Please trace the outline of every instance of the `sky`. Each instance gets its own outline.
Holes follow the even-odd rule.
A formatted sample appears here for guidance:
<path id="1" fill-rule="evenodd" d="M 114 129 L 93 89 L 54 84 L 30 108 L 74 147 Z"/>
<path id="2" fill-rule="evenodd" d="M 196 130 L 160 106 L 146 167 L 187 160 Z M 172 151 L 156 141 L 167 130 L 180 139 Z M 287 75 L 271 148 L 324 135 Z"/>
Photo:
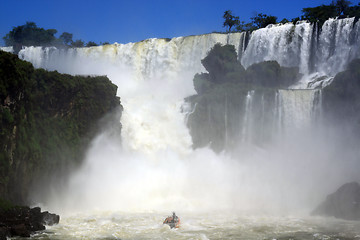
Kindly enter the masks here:
<path id="1" fill-rule="evenodd" d="M 277 16 L 279 21 L 285 18 L 290 19 L 300 16 L 302 8 L 318 6 L 324 4 L 330 4 L 331 0 L 245 0 L 85 0 L 0 0 L 0 46 L 4 46 L 3 37 L 14 27 L 23 25 L 28 21 L 35 22 L 38 27 L 58 30 L 57 37 L 64 32 L 73 33 L 73 40 L 81 39 L 85 42 L 92 41 L 97 43 L 104 42 L 112 43 L 116 42 L 121 43 L 136 42 L 150 38 L 168 38 L 209 33 L 216 31 L 224 31 L 222 18 L 224 11 L 231 10 L 234 16 L 239 16 L 241 21 L 250 22 L 251 17 L 258 13 Z M 360 0 L 353 0 L 352 3 L 357 4 Z"/>

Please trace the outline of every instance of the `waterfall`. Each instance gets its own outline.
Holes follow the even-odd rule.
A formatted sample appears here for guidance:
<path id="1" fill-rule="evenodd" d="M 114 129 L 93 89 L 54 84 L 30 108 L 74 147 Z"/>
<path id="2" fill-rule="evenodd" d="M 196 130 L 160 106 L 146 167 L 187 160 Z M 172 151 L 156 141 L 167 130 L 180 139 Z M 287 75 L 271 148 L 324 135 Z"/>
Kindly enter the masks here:
<path id="1" fill-rule="evenodd" d="M 266 61 L 275 60 L 282 66 L 291 67 L 298 66 L 304 74 L 308 72 L 308 62 L 311 38 L 312 26 L 310 23 L 302 22 L 295 25 L 291 23 L 280 25 L 269 25 L 268 27 L 257 30 L 252 33 L 246 50 L 242 54 L 241 63 L 246 67 L 250 66 L 251 64 Z"/>
<path id="2" fill-rule="evenodd" d="M 355 22 L 354 17 L 345 19 L 330 19 L 323 24 L 322 29 L 318 31 L 317 26 L 304 21 L 295 24 L 290 23 L 273 25 L 255 31 L 251 33 L 209 34 L 169 39 L 150 39 L 135 43 L 106 45 L 88 48 L 63 49 L 35 47 L 26 47 L 19 52 L 19 57 L 33 63 L 35 67 L 40 67 L 50 70 L 56 70 L 63 73 L 93 75 L 107 75 L 113 82 L 119 86 L 118 93 L 125 108 L 123 116 L 123 132 L 126 145 L 130 148 L 140 149 L 142 145 L 149 153 L 149 142 L 142 143 L 143 135 L 152 136 L 157 136 L 156 132 L 149 132 L 150 126 L 154 126 L 153 122 L 137 121 L 138 117 L 128 112 L 130 108 L 134 108 L 138 111 L 153 102 L 156 108 L 162 109 L 164 113 L 158 120 L 170 118 L 165 113 L 171 111 L 179 111 L 179 107 L 184 98 L 195 93 L 193 86 L 192 79 L 195 73 L 206 72 L 200 62 L 211 48 L 217 43 L 234 45 L 241 63 L 246 67 L 258 62 L 272 60 L 278 61 L 280 65 L 290 67 L 298 67 L 304 77 L 291 89 L 321 88 L 330 83 L 336 73 L 343 70 L 349 61 L 360 56 L 359 44 L 360 32 L 360 22 Z M 307 98 L 301 95 L 308 92 L 280 90 L 278 96 L 278 110 L 271 110 L 280 116 L 276 119 L 263 111 L 255 114 L 252 109 L 264 108 L 265 104 L 259 97 L 252 94 L 251 101 L 247 98 L 245 105 L 245 113 L 238 113 L 242 116 L 241 141 L 250 140 L 255 136 L 252 125 L 254 116 L 261 118 L 268 117 L 267 121 L 280 122 L 278 126 L 300 126 L 302 121 L 308 121 L 309 109 L 312 95 Z M 164 140 L 156 150 L 172 144 L 170 140 Z M 228 129 L 229 115 L 225 113 L 225 128 Z M 186 136 L 186 128 L 174 135 Z M 183 141 L 185 150 L 191 143 L 187 140 Z M 224 137 L 228 141 L 229 133 L 227 129 Z M 299 107 L 298 113 L 288 111 Z M 144 109 L 143 114 L 155 115 Z M 261 129 L 266 124 L 259 122 Z M 167 107 L 162 103 L 167 100 Z M 301 103 L 301 96 L 305 102 Z M 136 135 L 142 131 L 142 135 Z M 152 137 L 146 138 L 150 141 Z"/>
<path id="3" fill-rule="evenodd" d="M 241 141 L 244 142 L 245 142 L 251 139 L 251 134 L 250 132 L 252 128 L 251 124 L 252 124 L 251 114 L 252 112 L 252 105 L 253 107 L 252 101 L 254 96 L 254 92 L 253 90 L 248 92 L 246 97 L 245 104 L 245 110 L 243 114 L 243 120 L 241 130 Z"/>
<path id="4" fill-rule="evenodd" d="M 139 149 L 145 148 L 148 153 L 154 146 L 149 147 L 152 136 L 165 141 L 159 141 L 159 146 L 153 149 L 162 149 L 166 146 L 175 146 L 173 141 L 169 140 L 166 133 L 158 135 L 159 129 L 153 132 L 154 123 L 163 119 L 171 119 L 171 114 L 178 112 L 184 98 L 195 93 L 193 86 L 192 79 L 195 73 L 205 72 L 201 62 L 211 48 L 217 43 L 234 45 L 241 63 L 246 67 L 261 61 L 277 60 L 281 66 L 298 67 L 303 76 L 301 80 L 290 88 L 295 89 L 310 89 L 323 87 L 330 83 L 337 72 L 344 70 L 348 62 L 360 55 L 360 21 L 355 22 L 355 18 L 344 19 L 328 19 L 319 31 L 316 25 L 303 21 L 294 24 L 290 23 L 273 25 L 251 32 L 221 34 L 215 33 L 196 36 L 180 37 L 169 39 L 150 39 L 135 43 L 108 45 L 86 48 L 63 49 L 36 47 L 25 47 L 19 53 L 19 58 L 32 62 L 34 66 L 69 74 L 106 75 L 118 86 L 118 94 L 122 99 L 125 110 L 123 117 L 123 134 L 125 139 L 124 144 L 130 148 Z M 281 116 L 276 120 L 263 110 L 255 115 L 251 109 L 264 108 L 265 102 L 253 94 L 251 100 L 247 99 L 245 105 L 245 113 L 238 113 L 242 116 L 241 138 L 241 142 L 254 137 L 252 124 L 254 116 L 261 118 L 268 117 L 266 121 L 281 122 L 280 126 L 300 126 L 309 120 L 309 110 L 313 96 L 303 97 L 310 92 L 289 90 L 280 90 L 278 96 L 278 110 L 271 110 Z M 178 139 L 189 139 L 187 130 L 184 126 L 179 132 L 173 132 Z M 158 116 L 148 110 L 152 108 L 161 109 L 163 116 Z M 150 116 L 142 119 L 130 112 L 134 108 L 139 115 L 144 114 Z M 182 140 L 184 152 L 191 143 L 187 140 Z M 224 128 L 228 128 L 229 117 L 226 111 Z M 228 140 L 229 130 L 225 131 L 226 142 Z M 178 126 L 178 122 L 174 120 L 171 124 Z M 261 129 L 266 124 L 259 122 Z M 11 52 L 11 48 L 1 48 Z M 292 112 L 288 109 L 299 109 Z M 156 115 L 158 119 L 150 119 Z"/>
<path id="5" fill-rule="evenodd" d="M 359 57 L 360 23 L 350 19 L 329 19 L 318 32 L 315 25 L 305 22 L 272 25 L 251 33 L 209 34 L 169 39 L 150 39 L 135 43 L 107 45 L 87 48 L 62 49 L 37 47 L 25 47 L 18 54 L 20 58 L 31 62 L 36 67 L 70 74 L 107 75 L 112 82 L 118 86 L 118 94 L 124 107 L 122 118 L 122 146 L 115 146 L 104 133 L 94 140 L 82 167 L 69 181 L 66 197 L 58 199 L 60 205 L 75 204 L 80 208 L 94 207 L 127 210 L 159 209 L 169 211 L 177 208 L 190 209 L 249 208 L 258 209 L 258 205 L 273 207 L 273 202 L 280 203 L 286 201 L 290 205 L 306 201 L 305 197 L 313 193 L 306 187 L 328 176 L 326 172 L 318 173 L 327 162 L 331 151 L 325 151 L 305 141 L 304 147 L 313 150 L 314 156 L 304 156 L 303 146 L 299 147 L 296 141 L 283 142 L 279 149 L 273 148 L 269 154 L 257 149 L 250 154 L 244 153 L 237 155 L 238 161 L 214 153 L 207 148 L 193 150 L 191 137 L 184 121 L 185 117 L 196 113 L 198 106 L 183 106 L 184 98 L 195 94 L 192 80 L 195 73 L 206 72 L 200 62 L 216 43 L 234 44 L 240 62 L 246 67 L 258 62 L 274 60 L 287 67 L 298 67 L 303 76 L 300 84 L 290 89 L 278 90 L 268 94 L 260 91 L 250 91 L 238 99 L 243 99 L 236 113 L 231 113 L 234 104 L 227 97 L 224 110 L 224 101 L 207 105 L 206 116 L 202 116 L 203 124 L 210 125 L 214 122 L 221 122 L 222 132 L 211 128 L 220 137 L 224 137 L 227 144 L 235 145 L 229 139 L 236 135 L 239 143 L 254 143 L 258 146 L 280 133 L 306 128 L 312 124 L 312 118 L 320 109 L 321 92 L 309 88 L 322 87 L 324 82 L 329 82 L 336 73 L 343 70 L 352 59 Z M 303 169 L 307 162 L 312 164 L 313 172 L 310 178 L 298 169 Z M 320 161 L 314 165 L 314 158 Z M 205 203 L 202 199 L 212 199 Z M 295 159 L 291 164 L 288 159 Z"/>
<path id="6" fill-rule="evenodd" d="M 268 27 L 257 30 L 252 33 L 248 44 L 242 55 L 241 62 L 246 67 L 254 63 L 263 61 L 276 60 L 281 66 L 294 67 L 299 67 L 301 73 L 307 75 L 316 72 L 320 72 L 324 75 L 332 76 L 338 72 L 342 71 L 351 60 L 360 56 L 359 48 L 360 32 L 360 21 L 355 22 L 355 18 L 347 18 L 343 19 L 330 19 L 325 22 L 320 32 L 317 31 L 317 26 L 306 22 L 298 22 L 295 26 L 291 23 L 275 25 L 269 25 Z M 312 56 L 317 60 L 311 61 Z M 309 66 L 309 64 L 314 64 L 314 66 Z"/>
<path id="7" fill-rule="evenodd" d="M 318 91 L 319 90 L 279 90 L 280 101 L 279 106 L 281 113 L 281 118 L 277 119 L 282 122 L 279 124 L 284 131 L 303 129 L 311 126 L 313 116 L 318 108 L 316 105 L 316 99 L 315 97 Z"/>
<path id="8" fill-rule="evenodd" d="M 319 36 L 318 50 L 316 54 L 316 59 L 317 57 L 315 68 L 317 72 L 322 72 L 327 75 L 334 75 L 345 68 L 348 62 L 355 58 L 360 56 L 360 48 L 359 44 L 360 40 L 360 23 L 358 20 L 355 25 L 355 18 L 348 18 L 346 19 L 337 20 L 335 19 L 330 19 L 323 24 L 322 30 Z"/>
<path id="9" fill-rule="evenodd" d="M 242 118 L 240 122 L 240 130 L 239 139 L 241 143 L 252 144 L 261 144 L 267 141 L 273 141 L 275 137 L 282 136 L 291 132 L 302 131 L 308 129 L 320 118 L 321 112 L 321 90 L 305 89 L 292 89 L 288 90 L 279 90 L 271 97 L 267 97 L 267 102 L 263 93 L 252 90 L 247 93 L 244 103 L 244 110 L 240 110 L 239 114 Z"/>

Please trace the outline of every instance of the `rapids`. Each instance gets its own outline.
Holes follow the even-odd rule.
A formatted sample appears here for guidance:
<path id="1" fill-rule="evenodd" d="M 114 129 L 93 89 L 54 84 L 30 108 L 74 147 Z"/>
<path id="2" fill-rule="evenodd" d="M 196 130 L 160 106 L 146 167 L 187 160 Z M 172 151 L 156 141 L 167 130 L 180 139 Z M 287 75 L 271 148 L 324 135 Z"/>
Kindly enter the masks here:
<path id="1" fill-rule="evenodd" d="M 201 240 L 214 239 L 234 239 L 255 240 L 262 239 L 266 240 L 283 239 L 320 240 L 351 239 L 360 239 L 360 223 L 321 218 L 301 218 L 289 216 L 257 216 L 242 214 L 243 215 L 203 214 L 199 215 L 187 214 L 183 214 L 181 219 L 183 223 L 180 229 L 171 229 L 166 225 L 161 225 L 167 213 L 140 213 L 105 212 L 101 214 L 97 213 L 78 215 L 62 220 L 59 225 L 48 227 L 46 231 L 34 235 L 31 239 L 51 239 L 55 240 L 76 239 L 160 239 L 197 239 Z"/>

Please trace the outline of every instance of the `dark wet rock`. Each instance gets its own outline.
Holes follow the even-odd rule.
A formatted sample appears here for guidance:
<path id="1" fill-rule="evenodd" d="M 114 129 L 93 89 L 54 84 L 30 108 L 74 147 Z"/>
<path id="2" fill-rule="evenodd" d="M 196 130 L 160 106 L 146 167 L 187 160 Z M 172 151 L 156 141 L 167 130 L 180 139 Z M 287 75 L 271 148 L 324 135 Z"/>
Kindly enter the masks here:
<path id="1" fill-rule="evenodd" d="M 12 226 L 10 230 L 11 236 L 29 237 L 30 237 L 31 230 L 30 232 L 29 226 L 28 226 L 23 223 L 21 224 L 19 224 Z"/>
<path id="2" fill-rule="evenodd" d="M 9 229 L 5 226 L 0 225 L 0 240 L 6 240 L 8 235 L 9 235 Z"/>
<path id="3" fill-rule="evenodd" d="M 350 182 L 352 183 L 347 183 L 343 185 L 335 192 L 327 196 L 326 200 L 317 207 L 312 213 L 312 215 L 327 216 L 331 216 L 347 220 L 360 220 L 360 187 L 359 183 L 355 182 Z"/>
<path id="4" fill-rule="evenodd" d="M 41 212 L 41 209 L 38 207 L 33 208 L 25 207 L 13 207 L 6 210 L 0 211 L 0 240 L 6 239 L 6 237 L 20 236 L 21 237 L 30 237 L 30 234 L 36 231 L 45 230 L 45 225 L 53 225 L 59 223 L 60 218 L 59 215 L 54 214 L 47 212 Z"/>
<path id="5" fill-rule="evenodd" d="M 60 219 L 59 215 L 53 214 L 46 211 L 42 213 L 42 220 L 43 224 L 50 226 L 55 225 L 53 224 L 58 224 Z"/>

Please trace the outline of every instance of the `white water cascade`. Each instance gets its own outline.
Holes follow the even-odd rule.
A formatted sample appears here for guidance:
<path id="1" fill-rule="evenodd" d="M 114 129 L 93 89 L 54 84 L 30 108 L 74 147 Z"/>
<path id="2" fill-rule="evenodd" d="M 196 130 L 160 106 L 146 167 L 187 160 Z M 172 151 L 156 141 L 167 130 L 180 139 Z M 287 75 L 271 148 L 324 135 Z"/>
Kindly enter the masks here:
<path id="1" fill-rule="evenodd" d="M 200 62 L 216 43 L 233 44 L 238 52 L 240 62 L 246 67 L 261 61 L 276 60 L 283 66 L 299 68 L 304 77 L 296 88 L 309 88 L 308 83 L 320 76 L 326 75 L 328 79 L 344 69 L 349 61 L 360 56 L 360 23 L 351 18 L 338 20 L 329 19 L 319 32 L 308 22 L 270 26 L 253 32 L 246 41 L 246 33 L 213 34 L 165 39 L 150 39 L 135 43 L 108 45 L 88 48 L 66 49 L 27 47 L 19 52 L 19 58 L 32 62 L 35 67 L 72 74 L 107 75 L 117 86 L 124 110 L 121 120 L 122 126 L 122 146 L 103 133 L 95 139 L 82 168 L 72 176 L 63 192 L 56 192 L 51 202 L 52 206 L 60 211 L 70 209 L 87 210 L 91 209 L 131 211 L 170 211 L 177 208 L 182 211 L 233 210 L 294 210 L 301 206 L 313 206 L 331 187 L 351 178 L 351 174 L 334 174 L 349 169 L 344 166 L 339 170 L 337 163 L 329 164 L 338 155 L 330 147 L 333 142 L 325 144 L 315 137 L 313 141 L 305 141 L 302 135 L 294 141 L 281 141 L 270 149 L 250 148 L 233 158 L 223 154 L 218 155 L 207 148 L 192 150 L 189 132 L 184 123 L 184 115 L 180 110 L 184 98 L 195 93 L 192 81 L 194 74 L 205 71 Z M 299 128 L 310 123 L 314 108 L 315 90 L 280 90 L 274 99 L 276 103 L 273 114 L 278 121 L 271 123 L 273 133 L 278 128 Z M 254 93 L 249 93 L 244 107 L 247 113 L 239 120 L 246 123 L 239 132 L 243 134 L 243 141 L 253 137 L 255 129 L 263 126 L 253 126 L 251 114 L 254 103 Z M 266 110 L 263 97 L 259 104 Z M 326 186 L 320 179 L 328 179 Z"/>
<path id="2" fill-rule="evenodd" d="M 316 90 L 300 90 L 279 90 L 280 96 L 280 103 L 279 103 L 281 114 L 281 119 L 280 117 L 281 125 L 285 130 L 294 129 L 294 128 L 299 129 L 305 128 L 311 126 L 314 119 L 312 115 L 317 113 L 315 113 L 316 106 L 314 105 L 316 93 Z"/>

